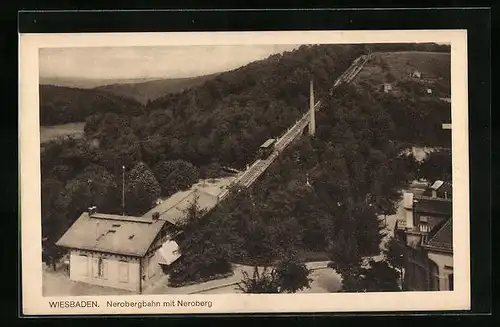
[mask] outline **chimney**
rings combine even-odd
[[[155,221],[159,219],[159,212],[153,212],[152,217],[153,220]]]
[[[93,216],[96,212],[97,211],[97,207],[95,206],[91,206],[93,207],[89,207],[88,210],[89,216]]]

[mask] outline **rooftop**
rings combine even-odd
[[[96,213],[91,215],[85,211],[73,224],[59,240],[56,245],[65,247],[135,256],[144,256],[165,223],[163,219],[153,220],[151,216],[137,217]]]
[[[201,190],[187,190],[189,191],[179,192],[164,202],[152,209],[143,216],[152,216],[153,212],[159,212],[161,221],[162,219],[174,225],[178,225],[185,216],[185,212],[195,200],[196,196],[197,198],[198,206],[202,209],[209,210],[217,204],[217,195],[214,195]]]
[[[262,148],[266,148],[270,146],[273,142],[274,144],[275,139],[269,139],[261,145]]]
[[[448,219],[436,232],[433,236],[432,234],[429,239],[425,243],[424,241],[424,246],[429,249],[443,250],[449,252],[453,252],[453,240],[452,223],[452,219]]]
[[[438,180],[434,182],[430,187],[432,189],[436,190],[440,188],[444,183],[443,181]]]
[[[414,196],[413,200],[414,202],[414,209],[416,212],[423,213],[450,216],[451,218],[452,212],[452,203],[451,199],[438,198],[434,198],[425,196]]]
[[[126,216],[100,213],[89,214],[85,211],[73,224],[59,240],[56,245],[64,247],[143,257],[145,254],[166,222],[177,226],[185,216],[185,212],[197,197],[199,207],[208,211],[217,204],[217,196],[200,190],[189,190],[183,192],[179,192],[155,207],[141,217]],[[158,212],[160,217],[156,220],[153,219],[153,212]]]

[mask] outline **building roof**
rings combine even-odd
[[[165,242],[161,248],[159,249],[160,259],[159,257],[159,262],[160,264],[169,265],[175,261],[181,256],[179,252],[179,248],[178,243],[172,240],[168,240],[170,241]]]
[[[174,225],[178,225],[186,215],[186,210],[190,207],[197,196],[198,206],[201,208],[208,210],[214,207],[217,203],[217,196],[200,190],[188,190],[190,191],[180,192],[149,211],[146,215],[152,216],[153,212],[159,212],[161,221],[162,219]]]
[[[438,180],[434,182],[430,187],[431,189],[436,190],[440,188],[444,183],[443,181]]]
[[[273,142],[274,144],[275,139],[268,139],[268,140],[264,142],[261,146],[261,148],[265,148],[269,147]]]
[[[422,213],[438,215],[450,216],[451,218],[452,212],[452,203],[451,199],[435,198],[424,196],[415,196],[413,201],[415,206],[414,208],[415,212]]]
[[[443,250],[448,252],[453,250],[453,240],[452,223],[452,219],[448,219],[424,244],[425,248],[432,249]]]
[[[58,241],[56,245],[64,247],[134,256],[143,257],[166,222],[161,219],[153,220],[152,216],[135,217],[96,213],[90,216],[88,212],[84,212],[73,224]]]
[[[199,207],[208,210],[214,207],[217,203],[217,196],[203,191],[190,191],[180,192],[155,207],[141,217],[123,216],[110,214],[96,213],[90,216],[88,212],[83,213],[58,241],[56,245],[63,247],[120,254],[143,257],[163,227],[167,222],[173,225],[178,225],[186,215],[186,211],[197,196]],[[159,212],[159,217],[156,221],[152,217],[155,212]]]

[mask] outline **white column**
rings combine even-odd
[[[311,79],[310,84],[310,106],[309,113],[310,117],[309,128],[309,133],[312,137],[315,133],[315,122],[314,97],[313,82]]]

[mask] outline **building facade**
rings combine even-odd
[[[403,287],[408,290],[423,291],[440,291],[453,290],[453,267],[452,206],[451,191],[451,184],[438,181],[430,186],[422,195],[418,196],[411,193],[404,193],[403,205],[405,210],[405,218],[398,222],[396,235],[404,245],[405,269]]]
[[[56,244],[68,250],[69,254],[69,278],[72,280],[102,286],[116,288],[138,293],[142,293],[144,289],[164,274],[160,264],[163,256],[158,251],[164,243],[170,242],[175,229],[172,224],[165,220],[157,213],[153,213],[150,217],[137,217],[103,214],[89,210],[89,212],[84,212],[66,232]]]

